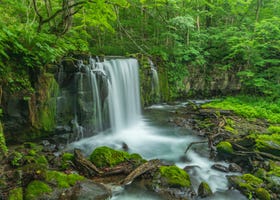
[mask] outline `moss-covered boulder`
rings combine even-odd
[[[70,153],[65,152],[67,153],[63,153],[61,157],[61,166],[60,166],[62,170],[68,169],[71,165],[71,164],[74,160],[74,154]]]
[[[10,191],[9,194],[8,200],[23,200],[23,190],[20,186],[19,188],[15,188]]]
[[[125,162],[129,160],[133,160],[135,162],[139,162],[139,164],[144,161],[140,155],[138,154],[130,154],[124,151],[115,150],[111,148],[104,146],[103,146],[95,149],[90,156],[90,161],[96,166],[100,168],[105,167],[113,167],[123,162]]]
[[[181,169],[176,166],[161,166],[159,169],[157,177],[161,178],[160,179],[160,185],[169,187],[173,187],[177,188],[182,187],[190,187],[191,185],[190,179],[189,176],[186,171],[185,171]]]
[[[46,174],[46,181],[52,184],[53,185],[55,185],[60,188],[69,188],[71,186],[75,185],[77,181],[80,181],[85,179],[85,178],[77,174],[70,174],[68,175],[62,172],[56,171],[47,171]]]
[[[218,143],[216,147],[217,149],[218,155],[222,157],[226,157],[232,155],[233,151],[233,148],[230,142],[225,141],[221,141],[223,142]]]
[[[36,180],[29,183],[29,184],[26,189],[25,199],[32,200],[38,199],[41,195],[52,192],[52,188],[47,184],[41,181]]]
[[[162,166],[158,168],[153,177],[152,183],[152,187],[154,191],[160,194],[161,194],[169,199],[188,199],[190,193],[193,192],[191,185],[190,178],[187,172],[182,169],[181,169],[174,165],[175,166]]]
[[[276,162],[270,161],[270,167],[269,171],[266,174],[266,181],[268,182],[267,187],[272,191],[280,196],[280,162]]]
[[[258,197],[258,199],[263,200],[270,200],[271,199],[270,194],[266,189],[262,188],[257,188],[255,191],[256,197]]]
[[[198,196],[203,197],[201,198],[207,197],[213,194],[213,193],[209,185],[207,184],[209,183],[207,183],[203,181],[203,182],[200,183],[198,190]]]
[[[259,151],[268,153],[272,154],[276,156],[279,156],[280,154],[280,134],[278,133],[273,134],[269,135],[265,134],[261,134],[255,135],[256,145],[255,144],[255,149]]]
[[[245,195],[249,198],[251,196],[256,196],[256,190],[259,188],[263,188],[264,184],[263,180],[251,174],[244,174],[241,176],[229,176],[228,179],[232,186],[239,190]]]

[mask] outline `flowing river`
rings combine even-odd
[[[163,105],[156,105],[146,108],[141,118],[136,122],[134,124],[116,132],[110,131],[104,132],[98,135],[75,142],[70,145],[73,147],[83,149],[86,154],[90,154],[95,147],[102,146],[109,146],[115,149],[122,149],[123,142],[128,145],[130,153],[139,153],[147,160],[157,158],[163,160],[167,163],[175,164],[181,168],[188,166],[190,166],[190,170],[187,171],[190,174],[193,187],[196,192],[201,181],[206,181],[210,186],[214,194],[213,196],[204,199],[221,200],[233,200],[237,199],[242,200],[248,199],[235,190],[228,190],[228,184],[226,176],[234,173],[226,173],[210,168],[214,164],[221,164],[228,167],[228,164],[224,162],[215,162],[208,159],[209,153],[207,144],[194,145],[187,153],[187,155],[183,154],[189,143],[203,140],[204,139],[197,136],[196,137],[193,131],[189,129],[176,127],[168,124],[168,120],[174,111],[185,104],[180,104],[175,106]],[[112,200],[132,200],[149,199],[153,200],[162,199],[162,197],[143,188],[136,184],[131,185],[124,188],[116,187],[113,194]]]
[[[151,106],[147,108],[141,113],[139,77],[139,66],[136,59],[120,59],[106,60],[103,62],[97,62],[91,59],[88,66],[81,62],[77,65],[80,70],[75,76],[75,85],[76,91],[64,91],[62,94],[59,109],[60,116],[65,116],[68,118],[69,113],[65,112],[68,98],[70,97],[64,95],[74,93],[74,110],[72,120],[76,133],[75,137],[77,141],[70,144],[69,148],[81,148],[88,156],[96,147],[103,146],[109,146],[115,149],[122,149],[123,144],[127,144],[129,153],[139,153],[144,158],[148,160],[157,158],[162,160],[167,163],[174,164],[181,168],[188,167],[188,172],[191,178],[192,185],[196,193],[201,181],[206,181],[210,186],[214,194],[208,199],[223,200],[233,200],[237,199],[242,200],[246,198],[237,191],[233,190],[228,190],[228,183],[226,177],[227,173],[215,170],[210,167],[217,163],[213,161],[208,159],[209,155],[207,144],[196,145],[185,155],[185,150],[191,142],[196,142],[204,139],[199,137],[190,129],[176,127],[168,123],[170,116],[174,114],[175,110],[185,106],[185,104],[169,105],[164,104]],[[134,183],[125,187],[113,187],[113,195],[112,200],[122,200],[127,199],[131,200],[144,199],[149,199],[154,200],[163,198],[156,194]],[[103,129],[104,123],[109,118],[110,123],[110,129]],[[93,136],[84,138],[84,133],[97,132]],[[150,73],[154,76],[156,71],[153,65],[151,67],[153,73]],[[154,84],[157,95],[160,89],[155,87],[159,84]],[[218,163],[226,166],[229,164],[222,162]]]

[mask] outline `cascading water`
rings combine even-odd
[[[111,125],[114,131],[117,131],[134,123],[138,121],[141,113],[139,85],[138,70],[138,63],[136,59],[130,59],[124,60],[118,59],[107,62],[104,62],[104,66],[110,78],[109,93],[109,101],[110,119]]]
[[[201,146],[196,150],[190,150],[187,157],[188,162],[181,159],[185,149],[191,142],[201,141],[201,138],[194,136],[192,131],[187,129],[180,130],[169,125],[165,122],[177,107],[166,107],[162,105],[151,107],[146,110],[146,116],[142,116],[140,110],[140,102],[138,72],[138,62],[134,59],[117,59],[115,60],[107,60],[100,62],[91,61],[87,73],[91,73],[91,89],[100,91],[94,95],[100,99],[101,114],[97,114],[104,116],[104,108],[108,107],[110,125],[111,129],[107,131],[85,139],[80,140],[70,144],[69,149],[78,148],[83,150],[85,154],[89,155],[93,149],[99,146],[109,146],[115,149],[122,149],[122,143],[127,144],[130,153],[138,153],[148,160],[156,158],[164,160],[173,163],[182,168],[188,166],[192,169],[188,172],[190,173],[193,187],[197,191],[199,183],[206,181],[210,186],[214,194],[210,199],[214,200],[235,199],[245,200],[239,192],[228,190],[227,180],[226,177],[227,173],[222,172],[211,169],[211,165],[216,163],[207,158],[208,152],[207,146]],[[143,189],[135,188],[131,191],[127,190],[115,190],[112,200],[121,200],[125,199],[134,200],[147,199],[156,200],[163,199],[155,194],[147,193],[143,193]],[[106,84],[108,95],[101,94]],[[106,81],[100,81],[100,77],[106,77]],[[220,164],[226,165],[226,163],[222,162]],[[157,113],[153,117],[153,112]]]
[[[159,80],[157,71],[155,66],[153,62],[151,61],[153,60],[148,59],[149,62],[151,67],[152,77],[152,91],[156,101],[154,102],[159,102],[160,98],[160,91]]]
[[[62,83],[66,80],[63,68],[60,68],[58,75],[59,82],[62,87],[61,94],[58,98],[58,110],[57,108],[58,127],[63,127],[67,126],[70,128],[63,128],[72,130],[72,134],[70,134],[70,141],[78,140],[84,137],[88,137],[93,135],[108,128],[117,131],[138,121],[141,113],[139,85],[138,70],[138,61],[135,59],[118,59],[106,60],[103,62],[90,58],[88,64],[84,64],[83,60],[79,60],[75,67],[76,72],[70,76],[73,76],[73,80],[68,82],[64,88]]]

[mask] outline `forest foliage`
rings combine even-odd
[[[188,74],[188,67],[200,68],[207,71],[214,68],[237,73],[243,84],[242,91],[247,93],[275,98],[279,97],[280,89],[280,0],[194,0],[92,0],[88,1],[80,0],[21,0],[2,0],[0,6],[1,17],[0,22],[0,80],[2,87],[9,88],[10,92],[24,91],[27,95],[34,92],[32,78],[35,74],[44,69],[49,63],[58,62],[61,58],[74,52],[88,52],[94,55],[127,55],[139,53],[161,60],[166,69],[172,97],[180,97],[180,92],[184,86],[182,81]]]

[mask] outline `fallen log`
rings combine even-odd
[[[153,159],[155,160],[151,160],[141,165],[131,172],[124,180],[120,182],[120,185],[126,185],[132,182],[134,179],[147,172],[157,168],[161,165],[161,161],[157,159]]]
[[[101,171],[92,163],[83,156],[80,149],[75,149],[74,152],[74,162],[75,168],[85,176],[88,178],[92,178],[94,176],[103,174],[103,172]]]

